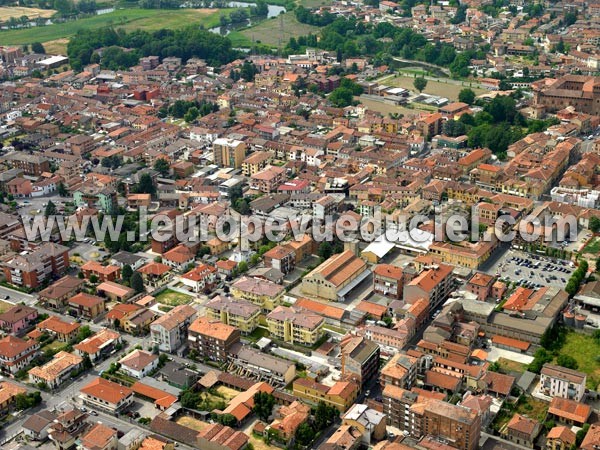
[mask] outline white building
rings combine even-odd
[[[121,371],[122,371],[137,379],[141,379],[149,374],[158,367],[159,361],[159,357],[151,353],[141,350],[135,350],[118,361],[121,365]]]
[[[546,395],[553,397],[559,397],[574,400],[579,402],[584,398],[587,378],[586,374],[578,371],[546,363],[543,367],[540,373],[540,390]]]

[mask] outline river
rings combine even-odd
[[[214,33],[219,34],[224,36],[228,34],[232,31],[252,25],[251,19],[249,19],[240,23],[233,23],[228,25],[224,27],[220,26],[211,28],[208,30]],[[286,8],[282,6],[268,4],[268,13],[267,18],[271,18],[279,15],[286,12]],[[242,2],[236,1],[230,1],[232,2],[227,2],[225,6],[229,8],[243,8],[256,6],[255,3]]]

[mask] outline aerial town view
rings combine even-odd
[[[0,450],[523,450],[600,450],[600,0],[140,0],[0,0]]]

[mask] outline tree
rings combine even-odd
[[[93,366],[92,362],[88,354],[87,354],[83,357],[83,361],[82,363],[84,370],[88,370],[92,368]]]
[[[166,176],[169,174],[170,168],[169,162],[166,159],[162,158],[158,158],[154,164],[154,170],[155,170],[160,173],[161,176]]]
[[[578,369],[578,364],[576,360],[571,356],[570,355],[560,354],[557,359],[557,363],[558,365],[566,368],[575,370]]]
[[[474,91],[473,90],[469,88],[465,88],[460,91],[459,94],[458,98],[460,102],[463,102],[472,105],[475,100],[476,95]]]
[[[310,445],[314,441],[315,437],[315,431],[307,422],[303,422],[298,428],[296,432],[296,439],[299,444],[306,447]]]
[[[153,183],[152,178],[148,173],[145,173],[141,175],[140,180],[136,188],[137,193],[143,193],[154,194],[155,192],[155,187]]]
[[[68,191],[66,188],[66,187],[62,181],[58,184],[57,189],[57,191],[60,197],[65,197],[68,195]]]
[[[314,423],[317,431],[321,431],[330,426],[338,415],[339,411],[334,407],[329,405],[322,401],[320,401],[316,409],[315,414],[315,419]]]
[[[415,78],[413,82],[414,87],[420,92],[422,92],[426,87],[428,82],[427,81],[424,77],[417,77],[419,78]]]
[[[592,216],[589,220],[589,228],[593,233],[597,233],[600,232],[600,217],[594,216]]]
[[[133,270],[130,265],[127,264],[123,266],[121,273],[121,277],[124,282],[129,283],[130,279],[133,274]]]
[[[141,274],[138,272],[134,272],[131,277],[130,280],[130,287],[135,290],[136,294],[144,291],[144,283]]]
[[[325,241],[319,245],[318,250],[318,256],[324,260],[327,260],[333,254],[333,250],[331,245],[329,242]]]
[[[98,276],[94,274],[91,274],[89,278],[90,283],[95,284],[99,281]]]
[[[266,422],[269,418],[272,412],[273,407],[275,403],[275,399],[273,395],[266,392],[259,392],[254,395],[254,404],[253,411],[262,421]]]
[[[239,273],[244,273],[248,271],[248,266],[247,262],[243,261],[241,261],[238,265],[238,269]]]
[[[342,87],[338,87],[332,91],[328,98],[334,106],[341,108],[346,107],[352,105],[353,101],[353,97],[354,95],[352,90],[348,88]]]
[[[185,114],[184,116],[184,120],[188,123],[194,122],[198,117],[199,115],[199,111],[197,107],[193,106],[194,107],[189,108]]]
[[[47,217],[56,215],[57,211],[56,205],[50,200],[47,204],[45,209],[44,216]]]
[[[44,46],[39,42],[35,42],[31,44],[31,49],[33,53],[46,54]]]
[[[89,326],[88,325],[84,325],[79,328],[76,339],[78,343],[86,339],[90,336],[91,336],[92,332]]]

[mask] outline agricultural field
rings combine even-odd
[[[427,80],[427,86],[422,93],[445,97],[453,101],[457,101],[459,92],[464,88],[470,87],[475,92],[476,96],[488,92],[482,89],[469,86],[469,83],[465,81],[460,84],[454,80],[448,80],[447,82],[441,78],[437,81],[433,80]],[[414,76],[399,76],[386,79],[384,82],[385,85],[407,89],[416,92],[413,84],[414,80]]]
[[[193,298],[192,296],[181,293],[170,289],[166,289],[156,296],[156,301],[164,305],[173,306],[188,304],[192,302]]]
[[[0,7],[0,21],[7,21],[10,17],[19,18],[26,15],[30,19],[34,19],[39,17],[43,18],[47,18],[53,16],[57,11],[50,9],[42,9],[30,7],[9,6]]]
[[[208,28],[218,25],[220,15],[229,13],[232,9],[186,9],[176,10],[136,9],[121,9],[110,13],[69,22],[41,27],[3,31],[0,32],[0,41],[5,45],[12,45],[29,44],[33,42],[40,42],[44,43],[68,38],[83,29],[96,29],[110,26],[128,31],[139,29],[151,31],[166,28],[181,28],[192,24],[203,25]]]
[[[265,20],[252,27],[232,33],[232,41],[235,46],[239,46],[244,44],[249,45],[253,43],[260,43],[276,47],[284,47],[291,37],[296,37],[318,32],[319,27],[303,24],[297,21],[293,12],[287,12],[280,16]],[[283,22],[283,33],[281,30],[281,19]],[[242,36],[247,42],[243,42]]]

